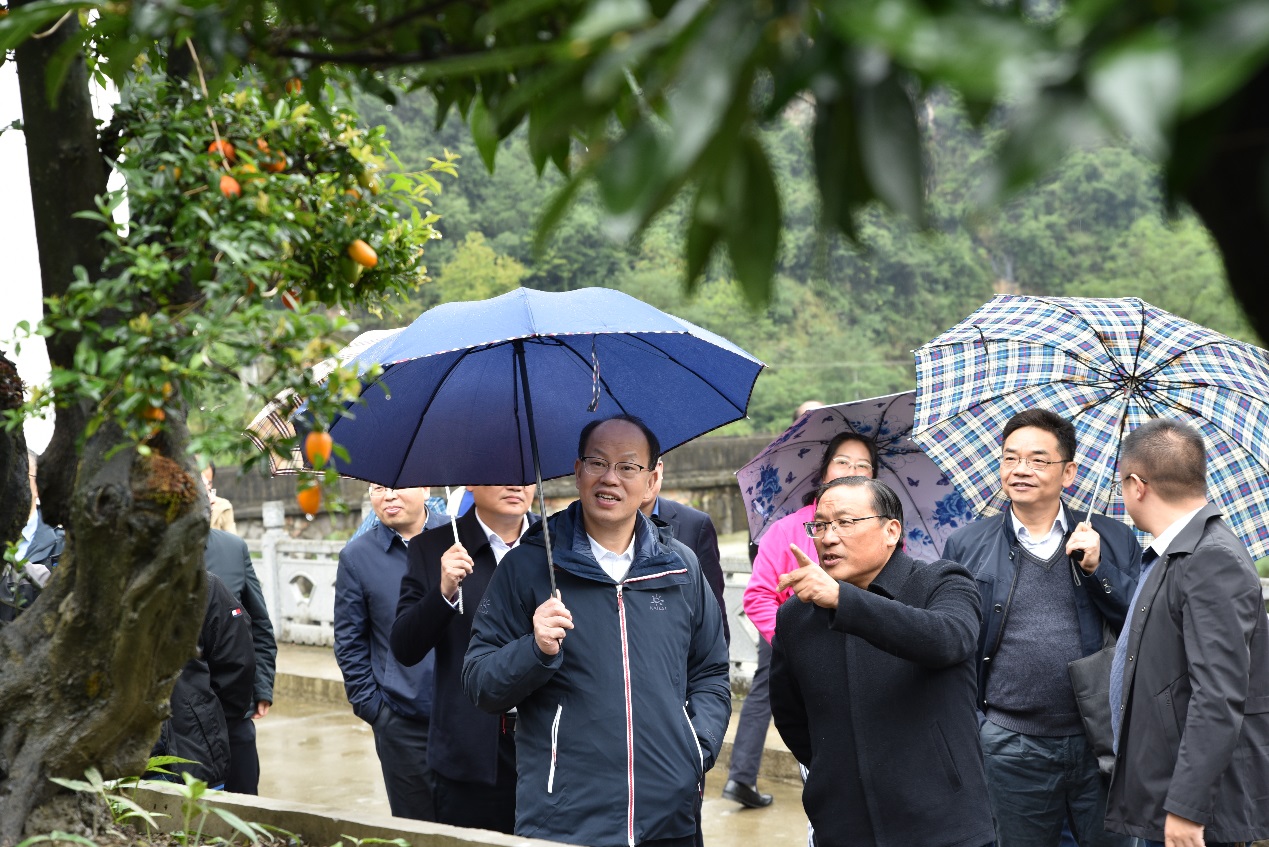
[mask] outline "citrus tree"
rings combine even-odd
[[[104,167],[89,207],[62,207],[40,233],[43,265],[67,251],[79,259],[46,281],[46,318],[19,330],[47,338],[53,367],[50,382],[19,404],[16,377],[3,370],[7,481],[26,467],[19,437],[24,416],[49,412],[57,416],[56,437],[41,465],[43,517],[68,529],[68,551],[41,597],[0,634],[0,844],[18,839],[29,811],[51,788],[46,776],[80,774],[91,765],[117,775],[139,772],[153,741],[177,672],[193,654],[203,605],[202,550],[208,522],[206,498],[193,472],[193,455],[242,447],[244,421],[220,413],[206,398],[244,383],[259,407],[280,394],[307,398],[316,471],[300,483],[300,503],[315,512],[332,445],[322,432],[337,409],[357,398],[358,374],[337,367],[319,383],[310,367],[336,353],[348,305],[370,306],[411,290],[425,278],[424,249],[437,234],[431,202],[456,165],[444,155],[420,173],[399,168],[381,128],[367,129],[326,90],[304,94],[300,82],[274,87],[244,71],[207,82],[192,43],[179,46],[193,70],[182,76],[156,68],[164,51],[139,57],[120,86],[121,101],[103,131],[92,126],[94,146],[119,178],[119,190],[106,190]],[[50,106],[46,88],[28,100],[24,81],[24,125],[37,162],[36,138],[65,122],[65,102],[76,94],[68,80]],[[24,524],[29,500],[23,496],[3,500],[1,525]],[[187,420],[194,405],[204,407],[193,434]],[[33,193],[41,206],[43,185],[33,167]],[[280,440],[269,447],[283,455],[296,445]]]

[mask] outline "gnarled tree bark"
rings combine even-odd
[[[48,776],[79,777],[92,765],[109,777],[140,774],[158,731],[177,674],[194,652],[202,616],[205,581],[201,558],[208,526],[205,499],[185,462],[187,431],[179,415],[169,414],[165,434],[150,440],[151,454],[140,455],[113,425],[102,426],[81,448],[87,415],[83,406],[59,406],[54,436],[40,463],[39,482],[44,519],[67,528],[67,546],[50,582],[36,601],[0,633],[0,845],[21,839],[29,814],[58,790]],[[74,36],[77,18],[69,14],[52,34],[26,42],[16,51],[44,297],[65,294],[78,265],[96,278],[104,258],[100,224],[74,217],[77,212],[94,210],[107,178],[90,101],[88,75],[82,57],[75,57],[53,101],[48,99],[48,78],[55,54]],[[47,340],[53,366],[73,371],[77,336],[61,333]],[[0,484],[7,487],[17,459],[5,465],[5,457],[25,452],[21,438],[0,434]],[[29,499],[20,508],[6,495],[0,506],[0,541],[14,540],[11,512],[20,511],[25,524]]]

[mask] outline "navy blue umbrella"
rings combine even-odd
[[[725,339],[613,289],[589,288],[559,294],[521,288],[490,300],[444,304],[427,311],[404,330],[365,350],[353,361],[360,367],[382,365],[382,375],[363,389],[362,398],[333,423],[330,435],[348,451],[348,460],[333,459],[339,473],[392,487],[396,486],[539,483],[573,473],[579,433],[587,422],[620,413],[636,414],[650,426],[666,450],[744,416],[754,382],[765,365]]]

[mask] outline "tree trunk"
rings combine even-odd
[[[107,778],[140,774],[167,710],[172,686],[183,665],[194,654],[204,606],[202,553],[208,528],[206,502],[186,463],[187,430],[182,415],[169,413],[165,430],[150,441],[151,455],[141,456],[112,424],[104,425],[78,450],[88,413],[81,406],[58,407],[54,437],[40,464],[39,484],[45,519],[67,528],[67,547],[41,596],[14,622],[0,629],[0,845],[19,840],[32,810],[59,791],[48,776],[80,777],[88,766],[98,767]],[[73,61],[54,102],[46,94],[52,58],[75,33],[77,18],[70,14],[50,36],[29,40],[16,50],[44,296],[64,294],[80,265],[93,277],[100,272],[103,256],[99,224],[74,218],[76,212],[96,209],[95,199],[107,186],[89,95],[88,75],[81,57]],[[47,340],[52,366],[72,370],[78,337],[63,334]],[[0,440],[0,477],[6,473],[3,456],[18,449],[17,441]]]

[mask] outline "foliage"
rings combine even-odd
[[[512,257],[499,254],[487,244],[483,235],[477,230],[468,233],[436,278],[434,284],[438,304],[456,301],[488,299],[515,289],[526,274],[526,268]]]
[[[943,88],[957,92],[976,121],[1008,105],[1006,131],[982,165],[977,192],[987,203],[1050,172],[1070,152],[1111,137],[1127,138],[1164,166],[1164,186],[1170,199],[1209,156],[1222,121],[1204,119],[1265,66],[1269,53],[1269,12],[1261,0],[1130,5],[1100,2],[983,3],[979,0],[788,0],[778,3],[708,0],[551,0],[426,4],[389,0],[351,5],[335,0],[295,0],[114,4],[93,0],[39,0],[0,22],[0,50],[73,9],[95,10],[81,43],[94,45],[100,71],[120,80],[151,41],[177,43],[191,35],[225,74],[249,63],[277,84],[300,73],[310,96],[334,75],[394,103],[400,89],[427,88],[436,96],[439,121],[456,109],[468,123],[476,148],[491,170],[504,139],[523,126],[530,160],[539,173],[551,162],[571,179],[544,217],[547,227],[556,224],[582,179],[596,185],[607,231],[621,241],[646,229],[681,197],[688,201],[682,272],[695,285],[722,249],[751,302],[769,300],[783,241],[782,214],[789,199],[780,188],[761,130],[790,109],[806,111],[819,222],[855,240],[874,200],[921,223],[929,212],[919,126],[926,94]]]
[[[310,399],[309,418],[322,429],[337,409],[357,396],[356,374],[337,368],[320,392],[310,366],[332,355],[340,347],[335,333],[350,327],[340,308],[412,290],[423,279],[422,247],[436,235],[430,197],[440,191],[439,174],[456,174],[452,159],[431,159],[416,172],[400,169],[381,128],[362,128],[351,111],[329,103],[317,114],[311,102],[284,95],[270,102],[251,78],[213,98],[179,80],[141,72],[130,79],[112,125],[123,140],[116,166],[126,186],[102,199],[94,215],[108,224],[110,249],[104,278],[91,281],[85,268],[64,299],[51,300],[39,334],[81,333],[73,369],[54,368],[49,392],[37,393],[28,408],[10,416],[9,425],[49,404],[87,400],[94,410],[84,438],[109,419],[119,422],[129,441],[142,446],[187,404],[216,396],[226,383],[245,385],[257,408],[286,389]],[[192,448],[214,456],[240,440],[244,421],[204,402]],[[354,264],[344,252],[355,238],[368,242],[379,256],[373,269]],[[242,188],[240,196],[227,195],[218,188],[223,175],[232,176]],[[112,214],[126,202],[129,213],[126,224],[114,224]],[[241,375],[251,364],[252,380]]]

